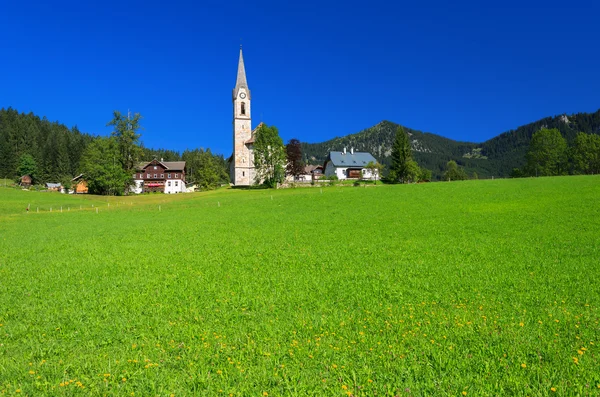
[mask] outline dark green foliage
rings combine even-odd
[[[283,142],[278,133],[278,129],[274,126],[269,127],[263,123],[256,133],[254,145],[254,158],[256,170],[256,184],[262,183],[269,187],[273,187],[282,182],[285,176],[285,166],[286,156],[285,149]]]
[[[125,193],[127,188],[131,185],[132,173],[124,170],[120,161],[121,150],[117,141],[114,137],[106,138],[96,138],[86,149],[82,157],[82,171],[85,175],[90,193],[104,195],[121,195]]]
[[[410,138],[414,159],[423,167],[430,169],[434,179],[441,179],[449,160],[453,160],[470,174],[476,171],[480,178],[489,178],[493,176],[508,177],[514,168],[523,168],[526,163],[526,155],[532,135],[542,128],[557,128],[568,142],[572,142],[579,131],[589,134],[600,134],[600,110],[594,113],[580,113],[568,116],[549,117],[501,134],[483,143],[459,142],[441,136],[404,127]],[[343,147],[353,147],[358,150],[369,152],[389,169],[391,162],[391,150],[398,125],[384,120],[375,126],[354,134],[336,138],[320,143],[302,143],[303,152],[310,164],[323,164],[328,152],[332,150],[339,150]]]
[[[416,163],[412,166],[412,152],[408,135],[401,126],[398,126],[395,136],[394,142],[392,146],[390,172],[389,179],[393,182],[407,182],[411,180],[414,180]]]
[[[19,177],[18,172],[19,160],[23,155],[27,154],[32,156],[37,166],[37,176],[36,183],[59,182],[65,177],[72,177],[79,171],[81,156],[86,147],[94,138],[90,135],[81,133],[76,126],[71,129],[57,122],[50,122],[45,117],[41,118],[31,113],[19,113],[16,109],[9,108],[0,110],[0,165],[0,176],[13,179]]]
[[[524,172],[519,168],[513,168],[513,169],[510,174],[510,177],[513,178],[522,178],[526,176]]]
[[[297,139],[291,139],[285,147],[287,160],[286,169],[287,174],[294,176],[295,179],[304,172],[304,163],[302,160],[302,150],[300,141]]]
[[[115,139],[118,144],[120,156],[119,161],[123,169],[131,174],[136,171],[136,165],[139,161],[141,153],[139,142],[141,135],[136,132],[141,128],[139,123],[142,117],[139,113],[135,113],[132,118],[128,112],[127,117],[116,110],[113,113],[113,119],[106,126],[113,126],[114,130],[111,134]]]
[[[214,189],[222,184],[227,182],[229,178],[227,174],[225,161],[222,156],[212,154],[210,149],[205,150],[201,149],[188,150],[184,151],[181,160],[186,161],[186,165],[188,177],[188,182],[194,182],[202,190],[209,190]],[[179,157],[172,161],[180,160]]]
[[[31,154],[23,154],[20,158],[17,173],[19,177],[23,176],[28,175],[32,178],[32,183],[36,183],[37,175],[37,165],[34,158]]]
[[[432,174],[431,170],[421,167],[420,170],[419,181],[422,182],[428,182],[432,180]]]
[[[21,176],[18,171],[19,159],[24,155],[31,155],[37,166],[37,174],[36,183],[59,182],[65,183],[83,171],[82,156],[85,150],[96,137],[80,132],[76,125],[70,129],[64,125],[30,114],[19,113],[14,108],[0,109],[0,177],[15,179]],[[198,168],[188,157],[194,157],[198,151],[205,153],[202,149],[183,152],[183,155],[175,151],[163,149],[155,150],[136,145],[140,135],[136,133],[141,116],[135,115],[132,119],[119,114],[108,125],[115,125],[115,133],[121,141],[119,156],[115,158],[126,166],[131,166],[131,161],[140,160],[164,159],[164,161],[173,161],[186,160],[188,169],[187,173],[193,178]],[[211,154],[215,172],[219,176],[220,182],[226,182],[227,166],[223,156]],[[108,193],[105,182],[99,182],[96,191]],[[127,149],[128,143],[137,146]],[[115,188],[113,192],[122,190]],[[211,175],[207,179],[214,179]],[[98,151],[98,146],[93,151]]]
[[[460,180],[464,180],[468,179],[467,175],[463,169],[457,165],[456,161],[451,160],[447,164],[446,170],[443,176],[443,180],[449,181]]]
[[[558,129],[542,129],[533,134],[529,149],[527,153],[527,171],[530,176],[553,176],[566,174],[567,170],[567,143]]]
[[[600,173],[600,135],[582,133],[578,133],[576,137],[571,152],[574,173],[582,174],[596,174]]]

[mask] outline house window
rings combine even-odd
[[[161,179],[164,179],[164,174],[161,174],[160,178],[161,176]]]
[[[175,178],[178,178],[178,174],[176,172],[175,174]]]
[[[151,178],[151,174],[148,173],[147,176],[147,178]]]
[[[245,115],[246,113],[245,106],[245,102],[242,102],[241,105],[241,115]]]
[[[167,174],[168,178],[171,178],[171,174],[169,174],[171,173]]]
[[[242,172],[242,176],[245,177],[245,172]]]
[[[168,181],[168,186],[171,187],[171,181]]]
[[[154,166],[153,169],[156,170],[157,170],[157,166]]]
[[[175,185],[177,188],[178,184],[178,181],[175,181]]]
[[[154,174],[154,178],[156,179],[157,178],[157,174]]]

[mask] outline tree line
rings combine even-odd
[[[523,169],[514,168],[511,174],[512,177],[533,176],[550,176],[586,174],[598,174],[600,170],[600,135],[581,132],[577,133],[570,146],[567,140],[557,128],[550,129],[543,128],[533,134],[526,156],[527,163]]]
[[[82,133],[76,126],[69,128],[57,122],[50,122],[46,117],[40,118],[32,113],[26,114],[10,108],[0,110],[0,177],[17,180],[24,175],[30,175],[34,183],[59,182],[68,188],[72,178],[82,173],[86,175],[90,191],[97,194],[125,194],[133,182],[133,175],[140,162],[163,158],[166,161],[186,161],[187,181],[197,183],[202,189],[211,189],[228,182],[227,164],[223,156],[201,148],[187,150],[182,153],[170,150],[145,148],[141,142],[140,125],[142,116],[138,114],[123,114],[118,111],[113,112],[113,118],[106,124],[113,127],[113,131],[109,137],[98,136]]]

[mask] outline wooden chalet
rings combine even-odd
[[[88,186],[87,182],[84,178],[84,174],[80,174],[71,180],[72,181],[73,185],[72,189],[74,194],[87,194],[88,192]]]
[[[185,161],[168,162],[155,159],[147,163],[139,164],[137,172],[134,177],[135,181],[135,186],[132,190],[137,193],[156,192],[160,192],[168,194],[183,193],[187,192],[185,181]]]
[[[25,175],[21,177],[20,182],[20,186],[27,188],[31,186],[32,184],[32,179],[30,175]]]

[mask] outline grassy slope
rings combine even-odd
[[[494,180],[360,188],[301,189],[280,191],[219,191],[206,194],[113,198],[109,208],[105,198],[0,190],[0,393],[33,395],[110,394],[162,395],[177,394],[292,395],[396,395],[459,395],[547,395],[553,387],[565,396],[598,392],[600,289],[594,276],[598,271],[600,213],[598,176],[509,180]],[[30,203],[42,212],[25,214],[23,209]],[[60,204],[73,210],[56,212]],[[90,205],[101,206],[97,215]]]

